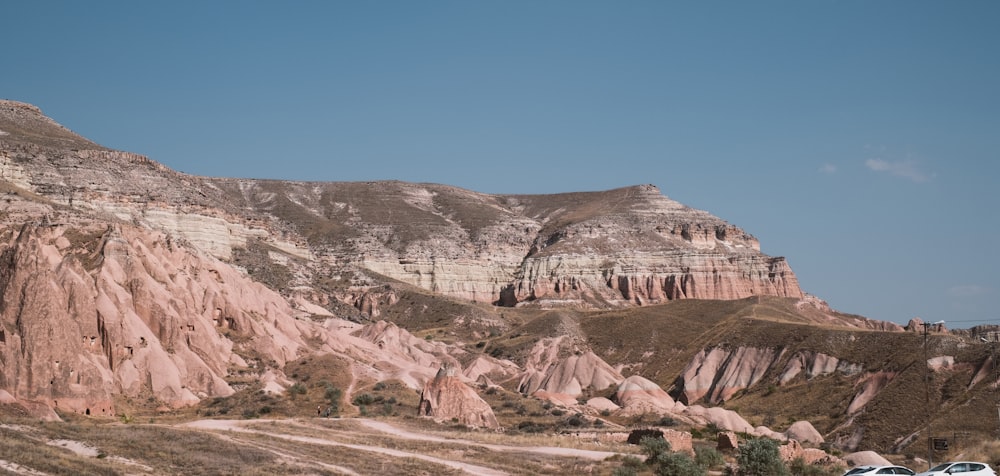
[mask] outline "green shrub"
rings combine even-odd
[[[661,453],[670,452],[670,444],[663,437],[658,437],[644,436],[640,441],[640,447],[643,454],[646,455],[646,464],[655,464],[658,457]]]
[[[667,417],[663,417],[657,421],[657,425],[660,426],[671,427],[676,425],[677,423],[673,418]]]
[[[366,405],[370,405],[377,402],[377,399],[373,395],[366,393],[361,393],[363,394],[356,395],[352,402],[354,405],[359,406]]]
[[[328,401],[329,405],[328,409],[324,412],[326,416],[334,416],[339,414],[339,405],[342,395],[341,390],[329,383],[325,383],[325,387],[324,398]]]
[[[293,399],[295,395],[304,395],[308,392],[306,386],[301,383],[295,383],[288,388],[288,392],[289,396],[293,397]]]
[[[723,456],[717,449],[709,447],[697,447],[695,450],[695,460],[699,466],[709,469],[720,467],[724,465],[725,461]]]
[[[686,454],[682,453],[662,452],[657,456],[655,464],[656,464],[655,473],[660,476],[705,476],[706,472],[704,468],[700,466],[690,457]]]
[[[580,415],[574,415],[567,419],[566,424],[570,426],[577,427],[583,426],[587,423],[585,419]]]
[[[761,475],[780,476],[786,476],[790,473],[781,460],[777,443],[773,440],[765,438],[750,438],[738,448],[737,463],[739,467],[738,476],[757,476]]]
[[[841,471],[832,470],[819,466],[808,464],[803,458],[799,457],[794,460],[789,464],[789,468],[792,474],[796,476],[818,476],[839,475],[843,473]]]
[[[635,476],[638,474],[636,470],[630,467],[623,466],[616,468],[612,471],[612,476]]]
[[[628,455],[624,457],[622,462],[623,466],[637,469],[641,467],[643,463],[641,459],[633,455]]]

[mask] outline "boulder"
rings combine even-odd
[[[790,440],[779,447],[779,454],[783,462],[788,463],[797,459],[802,459],[806,464],[831,463],[836,462],[832,457],[823,451],[815,448],[804,448],[798,440]]]
[[[825,441],[821,434],[816,430],[810,422],[806,421],[797,421],[790,426],[785,432],[784,434],[789,440],[793,440],[814,445],[820,445]]]
[[[874,451],[862,451],[849,454],[843,457],[846,464],[852,467],[866,465],[891,465],[892,463]]]
[[[600,412],[606,411],[610,412],[614,412],[620,410],[621,408],[609,399],[602,397],[595,397],[587,400],[586,405],[591,408]]]
[[[691,418],[696,422],[704,425],[713,424],[719,428],[725,430],[753,434],[754,428],[736,412],[719,407],[706,408],[696,405],[687,408],[683,414]]]

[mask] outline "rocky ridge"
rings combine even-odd
[[[442,185],[397,182],[323,183],[197,177],[176,172],[138,154],[108,150],[70,133],[30,105],[3,100],[0,105],[0,157],[0,176],[23,189],[45,196],[59,205],[107,213],[167,231],[224,261],[254,238],[292,257],[311,259],[339,269],[360,268],[452,297],[511,306],[521,304],[611,306],[658,303],[673,299],[736,299],[754,295],[803,296],[795,276],[783,258],[765,256],[754,236],[703,211],[692,209],[663,196],[655,186],[645,185],[601,192],[550,195],[487,195]],[[40,140],[53,135],[60,140]]]

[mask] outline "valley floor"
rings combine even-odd
[[[269,420],[201,420],[170,425],[161,424],[76,422],[22,425],[0,424],[0,474],[282,474],[319,474],[358,475],[383,474],[465,474],[488,475],[523,474],[610,474],[626,454],[635,454],[637,447],[614,443],[600,443],[566,435],[512,434],[473,431],[433,424],[426,420],[403,418],[373,420],[361,418],[332,419],[310,418]]]

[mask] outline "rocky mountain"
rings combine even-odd
[[[3,150],[0,156],[0,177],[67,207],[102,212],[173,233],[218,258],[231,259],[234,248],[246,248],[248,240],[257,240],[286,254],[341,269],[349,267],[367,270],[448,296],[508,306],[524,303],[602,307],[663,302],[672,299],[736,299],[756,295],[802,297],[796,277],[783,258],[765,256],[754,236],[703,211],[692,209],[663,196],[655,186],[647,185],[601,192],[548,195],[486,195],[443,185],[396,182],[346,183],[318,183],[196,177],[178,173],[140,155],[108,150],[72,134],[28,105],[8,101],[0,103]]]
[[[998,376],[987,337],[996,329],[979,328],[955,333],[914,322],[905,327],[840,313],[803,292],[785,259],[762,254],[756,238],[732,224],[669,199],[651,184],[606,191],[540,195],[489,195],[444,185],[389,181],[358,183],[304,182],[200,177],[176,172],[142,155],[108,149],[71,132],[26,103],[0,101],[0,390],[0,404],[51,420],[69,413],[100,416],[146,405],[162,411],[206,406],[251,390],[293,398],[310,360],[333,358],[344,389],[341,404],[376,385],[396,385],[424,395],[415,405],[425,415],[491,428],[521,417],[491,405],[495,395],[516,394],[590,418],[611,418],[623,423],[655,415],[693,427],[701,425],[846,450],[906,451],[925,435],[925,406],[938,429],[990,435]]]

